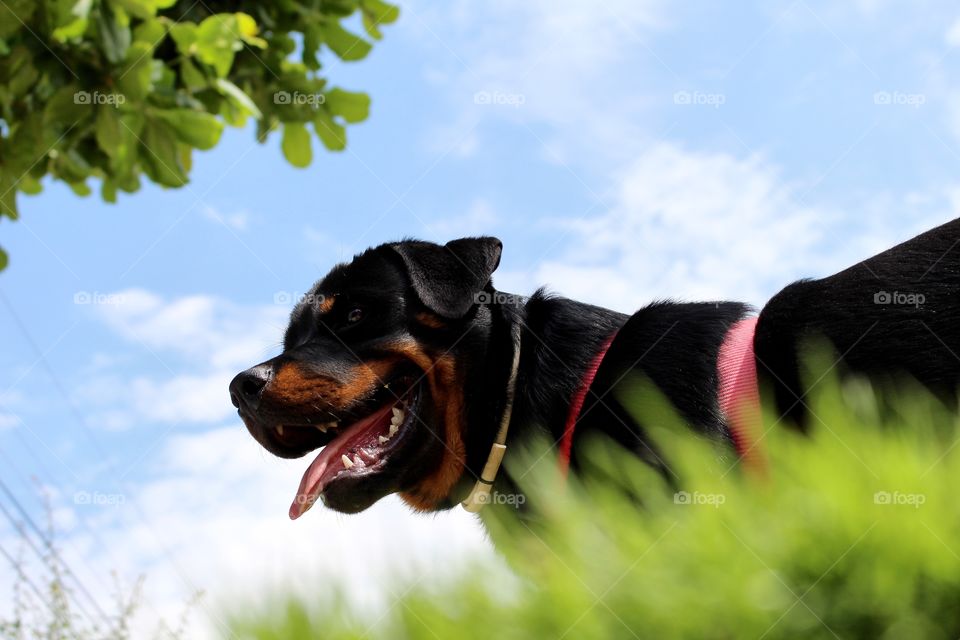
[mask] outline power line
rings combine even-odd
[[[11,565],[13,569],[17,572],[19,579],[29,586],[39,600],[43,602],[55,617],[56,612],[53,606],[36,585],[24,571],[20,563],[5,549],[0,544],[0,555],[3,555]]]
[[[47,361],[43,352],[39,347],[4,293],[0,289],[0,300],[9,312],[24,339],[34,353],[39,363],[47,373],[65,404],[93,446],[97,454],[103,459],[107,459],[105,452],[97,437],[89,427],[81,414],[70,398],[55,372]]]
[[[25,541],[30,548],[38,558],[42,564],[46,564],[50,561],[36,545],[32,539],[23,529],[22,524],[14,519],[14,518],[0,502],[0,511],[12,525],[19,535],[21,540]],[[90,622],[95,622],[87,610],[73,597],[73,603]],[[65,593],[69,598],[69,592],[65,591]]]
[[[40,470],[51,480],[53,485],[58,486],[65,484],[59,481],[57,475],[43,462],[42,457],[38,456],[31,445],[22,437],[21,430],[17,429],[15,433]],[[81,527],[96,543],[100,549],[106,551],[111,548],[96,529],[90,525],[84,517],[78,512],[74,511],[78,523]],[[7,463],[10,468],[19,475],[28,475],[17,469],[15,463],[1,448],[0,455]],[[140,600],[160,619],[160,613],[151,600],[142,594]],[[84,560],[86,566],[95,577],[99,586],[103,588],[107,587],[101,575],[97,572]]]
[[[29,515],[20,502],[0,478],[0,489],[14,505],[21,516],[38,537],[42,540],[47,551],[64,570],[64,574],[70,577],[104,621],[110,619],[83,583],[60,555],[52,543]],[[20,529],[17,522],[7,510],[0,505],[0,509],[15,528]],[[43,554],[36,549],[29,537],[20,533],[39,554],[43,560]],[[84,608],[79,607],[91,621],[96,622]]]

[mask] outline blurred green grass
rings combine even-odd
[[[811,434],[803,435],[768,416],[762,445],[770,470],[763,476],[742,469],[729,451],[680,428],[656,392],[639,379],[622,391],[635,412],[647,418],[652,438],[664,451],[677,478],[670,483],[642,463],[605,442],[591,442],[584,478],[564,482],[557,476],[555,456],[512,450],[506,458],[513,471],[531,469],[521,484],[531,503],[540,506],[535,516],[521,520],[509,505],[492,505],[482,513],[496,546],[514,568],[514,577],[479,562],[444,584],[374,586],[401,595],[389,609],[372,616],[332,593],[313,602],[272,593],[272,605],[246,605],[230,612],[232,631],[239,638],[387,638],[391,639],[482,638],[960,638],[960,450],[957,414],[908,384],[895,402],[878,402],[870,385],[858,380],[838,381],[825,360],[806,402],[813,415]]]

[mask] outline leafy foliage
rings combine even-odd
[[[307,166],[312,158],[310,126],[325,148],[336,151],[346,147],[346,125],[366,119],[370,102],[368,95],[330,86],[321,74],[321,55],[326,48],[343,61],[362,60],[381,36],[380,27],[398,19],[398,8],[381,0],[321,0],[261,2],[250,0],[5,0],[0,3],[0,217],[18,218],[16,193],[38,194],[44,175],[64,181],[79,195],[90,194],[89,178],[100,178],[102,198],[113,203],[118,191],[136,192],[143,176],[165,187],[179,187],[187,183],[193,150],[208,150],[217,144],[225,125],[240,127],[254,117],[260,142],[276,129],[283,128],[283,153],[294,166]],[[342,25],[359,13],[366,39]],[[0,270],[8,258],[0,249]]]
[[[543,507],[537,518],[520,521],[507,506],[490,506],[484,515],[498,546],[517,573],[507,578],[488,566],[475,566],[450,584],[392,588],[387,593],[405,594],[383,613],[351,610],[334,597],[318,602],[291,601],[282,606],[236,615],[234,629],[240,637],[265,639],[314,636],[320,628],[325,638],[694,638],[957,638],[960,630],[960,500],[960,448],[953,447],[960,435],[956,415],[918,391],[890,410],[881,410],[868,384],[821,381],[810,404],[818,419],[810,438],[778,425],[763,439],[768,472],[741,470],[726,452],[674,425],[654,392],[640,382],[629,395],[635,411],[655,416],[652,437],[664,448],[678,479],[671,484],[633,457],[599,441],[593,445],[586,481],[561,483],[552,456],[528,475],[522,490]],[[510,453],[507,460],[524,468],[537,457]]]

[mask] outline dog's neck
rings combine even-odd
[[[537,292],[522,305],[504,306],[494,312],[492,343],[500,345],[515,344],[507,336],[519,329],[522,340],[515,384],[515,395],[507,441],[511,451],[521,452],[527,444],[559,444],[577,392],[584,384],[587,370],[597,353],[626,319],[625,315],[595,306]],[[491,354],[488,369],[491,380],[509,381],[507,362],[512,354],[504,350]],[[501,469],[498,474],[497,491],[512,492],[514,484],[508,476],[509,470]],[[493,402],[495,416],[500,417],[506,408],[505,403]],[[480,449],[486,456],[491,450],[492,436],[488,434],[488,443]],[[474,459],[470,469],[482,469],[482,463]],[[497,395],[507,395],[506,385],[502,390],[497,386]],[[503,299],[520,300],[516,296],[501,294]],[[496,424],[494,419],[486,419],[486,424]]]
[[[626,321],[627,316],[607,309],[562,298],[548,297],[537,292],[524,307],[523,328],[524,347],[521,355],[516,405],[512,422],[516,425],[518,431],[531,432],[531,426],[555,443],[561,440],[571,404],[583,382],[588,367],[608,339]]]

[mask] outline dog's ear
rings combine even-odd
[[[499,263],[502,251],[502,242],[493,236],[455,239],[444,245],[419,241],[406,241],[391,246],[401,257],[406,267],[414,289],[420,299],[432,312],[447,318],[462,318],[477,301],[477,296],[486,286]]]

